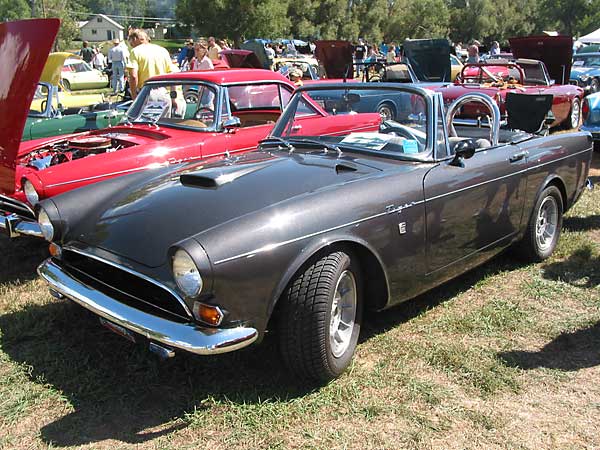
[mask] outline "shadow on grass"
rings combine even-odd
[[[187,426],[186,414],[214,408],[213,401],[239,404],[256,404],[269,399],[280,402],[290,401],[296,397],[305,395],[317,387],[296,384],[281,365],[273,338],[250,350],[208,357],[197,357],[181,352],[176,358],[162,362],[147,351],[145,346],[131,344],[101,326],[96,316],[68,301],[57,301],[51,304],[30,306],[21,311],[0,316],[1,348],[13,361],[29,365],[31,372],[27,375],[36,382],[47,383],[62,394],[74,406],[74,411],[43,427],[40,433],[44,443],[58,447],[82,445],[112,439],[134,444],[148,441]]]
[[[562,333],[538,351],[533,352],[523,351],[513,351],[500,353],[499,357],[508,365],[527,370],[543,367],[565,371],[575,371],[584,368],[594,367],[600,364],[600,322],[589,327],[572,332]]]
[[[36,268],[44,259],[48,257],[48,244],[45,240],[27,237],[22,237],[11,240],[4,235],[0,235],[0,283],[19,281],[27,281],[37,277]]]
[[[577,232],[584,231],[588,231],[596,229],[600,229],[600,215],[592,215],[585,217],[565,217],[563,220],[563,229],[566,231]]]
[[[305,395],[317,388],[294,380],[282,365],[274,337],[267,338],[262,344],[247,350],[208,357],[198,357],[181,352],[172,360],[161,362],[141,346],[131,345],[118,336],[100,326],[96,316],[68,301],[58,301],[45,305],[31,305],[19,311],[0,316],[0,345],[13,361],[25,364],[31,368],[30,379],[50,385],[67,398],[76,410],[41,428],[41,438],[47,444],[59,447],[83,445],[113,438],[127,443],[143,443],[187,426],[185,414],[213,407],[213,401],[247,405],[263,402],[267,399],[283,403]],[[518,268],[520,264],[506,256],[501,256],[487,264],[417,298],[382,314],[373,314],[363,326],[362,341],[411,319],[465,291],[486,278],[499,272]]]
[[[593,256],[591,247],[584,247],[577,250],[566,260],[545,265],[543,274],[544,278],[555,281],[560,281],[568,283],[578,287],[589,288],[594,288],[600,284],[600,258]]]

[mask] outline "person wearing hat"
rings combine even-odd
[[[108,62],[111,66],[112,71],[111,86],[113,90],[113,95],[124,91],[125,87],[124,71],[129,55],[127,48],[123,45],[120,45],[120,39],[113,39],[113,46],[108,53]]]
[[[302,86],[303,84],[302,78],[303,74],[302,70],[296,67],[294,67],[289,71],[289,75],[290,81],[291,81],[297,86]]]

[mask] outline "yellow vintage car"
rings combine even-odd
[[[107,75],[96,69],[92,68],[92,66],[75,55],[71,55],[65,61],[61,71],[61,80],[63,87],[67,90],[78,90],[104,88],[109,85],[109,80]]]
[[[451,80],[454,81],[461,72],[463,67],[462,63],[456,55],[450,54],[451,74]]]
[[[73,57],[72,53],[60,52],[56,52],[49,55],[40,80],[41,83],[47,83],[46,87],[38,89],[48,89],[48,85],[53,89],[57,91],[57,96],[51,98],[56,98],[63,109],[75,109],[97,104],[105,101],[103,94],[73,94],[65,90],[61,84],[62,72],[65,62]],[[46,100],[47,96],[45,92],[39,92],[40,95],[36,95],[30,106],[30,110],[39,112],[43,112],[47,107],[43,104]],[[58,107],[58,105],[53,106]]]

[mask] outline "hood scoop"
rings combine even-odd
[[[213,168],[209,168],[190,173],[183,174],[179,177],[180,181],[183,186],[204,188],[207,189],[216,189],[226,184],[231,183],[239,178],[249,174],[254,173],[270,165],[269,163],[260,163],[240,166],[235,165]]]

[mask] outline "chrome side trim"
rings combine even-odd
[[[167,286],[156,281],[156,280],[125,266],[97,256],[91,253],[67,245],[63,247],[63,251],[65,250],[73,252],[119,269],[129,273],[130,274],[140,278],[166,291],[174,297],[181,305],[189,316],[191,318],[193,317],[192,313],[183,299],[177,292]]]
[[[127,329],[170,347],[181,349],[200,355],[208,355],[229,352],[248,346],[258,338],[258,331],[250,327],[243,327],[218,329],[199,326],[193,323],[182,324],[164,319],[141,311],[123,304],[101,293],[79,281],[64,272],[49,258],[38,267],[38,274],[49,284],[51,289],[63,295],[99,316]]]
[[[419,200],[394,209],[386,208],[386,211],[360,219],[340,225],[301,236],[288,240],[277,243],[269,244],[257,249],[217,261],[213,264],[217,265],[241,258],[254,256],[256,254],[275,249],[279,247],[293,243],[305,239],[313,237],[350,226],[356,225],[367,221],[393,213],[400,213],[402,210],[424,203],[424,200]]]

